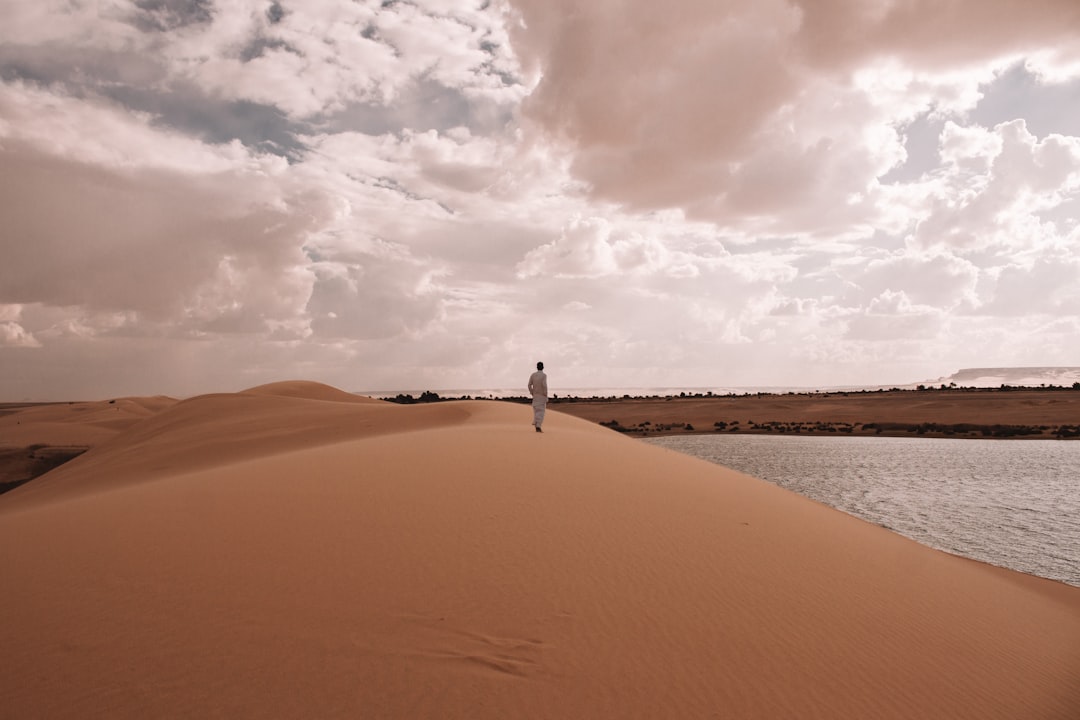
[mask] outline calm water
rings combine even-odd
[[[854,437],[804,437],[719,434],[651,438],[645,441],[705,459],[774,483],[944,551],[1080,586],[1080,442],[1044,440],[969,440]]]

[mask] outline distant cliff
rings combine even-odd
[[[997,387],[1001,385],[1035,387],[1046,385],[1071,386],[1080,380],[1080,367],[1009,367],[1005,368],[970,368],[962,369],[951,375],[926,384],[955,384],[962,387]]]

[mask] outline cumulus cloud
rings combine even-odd
[[[1032,263],[1024,265],[1010,264],[996,270],[990,275],[987,304],[980,309],[980,313],[998,316],[1029,316],[1035,314],[1064,315],[1075,319],[1080,302],[1080,259],[1071,251],[1037,257]]]
[[[15,84],[0,87],[0,109],[7,121],[0,131],[4,162],[0,174],[0,208],[6,220],[5,262],[0,268],[0,302],[35,303],[101,313],[132,312],[152,323],[167,323],[177,331],[198,333],[212,329],[249,332],[264,329],[268,322],[294,321],[303,309],[312,279],[295,269],[305,261],[300,249],[305,234],[315,228],[326,211],[324,197],[291,184],[287,167],[280,159],[252,154],[240,145],[209,146],[151,127],[144,117],[132,116],[108,107]]]
[[[1055,135],[1039,140],[1027,131],[1023,120],[1014,120],[991,129],[975,127],[963,128],[947,123],[941,136],[941,153],[944,164],[939,174],[925,184],[929,211],[919,224],[911,240],[920,247],[949,246],[973,251],[988,246],[1029,247],[1052,241],[1066,229],[1039,217],[1074,197],[1080,187],[1080,138]]]
[[[305,117],[342,109],[350,102],[369,101],[381,104],[391,102],[419,76],[472,95],[513,98],[521,92],[514,88],[516,67],[497,12],[453,3],[431,4],[360,2],[355,3],[307,2],[269,13],[265,2],[251,0],[217,5],[208,21],[169,38],[163,49],[172,75],[225,96],[273,105],[294,116]]]
[[[860,299],[873,298],[871,304],[889,293],[902,293],[903,297],[916,304],[951,310],[965,304],[969,307],[976,302],[976,286],[980,272],[978,267],[968,260],[948,253],[919,253],[901,252],[886,258],[872,260],[862,266],[850,269],[848,276],[860,289]]]
[[[826,203],[850,223],[873,212],[852,213],[846,206],[859,205],[877,178],[897,162],[897,142],[889,127],[941,102],[941,88],[955,87],[973,103],[988,66],[1033,48],[1076,48],[1080,18],[1068,0],[1046,0],[1033,6],[996,2],[991,13],[982,2],[877,4],[834,2],[682,3],[678,11],[638,0],[604,0],[587,4],[515,0],[522,24],[515,37],[526,64],[542,78],[523,108],[547,136],[561,140],[573,157],[573,172],[588,183],[594,196],[642,208],[682,206],[701,217],[729,222],[760,217],[770,210],[817,207],[819,212],[800,217],[802,228],[812,229],[829,221],[819,208]],[[892,93],[874,94],[858,71],[883,64],[891,68]],[[907,103],[898,117],[896,103]]]
[[[562,231],[559,238],[529,252],[518,266],[518,277],[526,278],[542,275],[552,275],[558,278],[599,278],[618,274],[637,275],[661,272],[683,276],[693,276],[699,273],[696,266],[688,262],[675,263],[666,247],[656,239],[633,233],[620,233],[613,230],[611,223],[602,218],[585,218],[575,217]]]
[[[0,347],[40,347],[41,343],[20,324],[22,305],[0,305]]]
[[[1080,10],[1072,0],[916,2],[689,0],[675,8],[637,0],[447,0],[390,2],[150,0],[85,3],[15,0],[0,27],[0,294],[0,392],[85,396],[57,377],[92,376],[91,387],[183,394],[304,376],[353,389],[425,389],[518,386],[520,369],[543,357],[562,386],[850,383],[937,376],[960,364],[1075,363],[1080,225],[1080,126],[1071,120],[1080,79]],[[172,384],[154,386],[154,367]]]
[[[928,306],[914,305],[903,291],[891,291],[887,290],[870,302],[865,312],[849,318],[847,337],[854,340],[893,341],[917,338],[932,339],[938,334],[944,314],[938,309]]]

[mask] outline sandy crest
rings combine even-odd
[[[300,384],[296,393],[215,395],[176,405],[43,478],[0,497],[0,647],[0,695],[5,717],[243,717],[1042,718],[1076,719],[1080,703],[1080,589],[946,555],[757,480],[551,412],[543,434],[533,433],[528,407],[480,401],[406,407],[315,398]]]
[[[108,437],[88,452],[22,488],[14,503],[53,498],[63,500],[79,494],[104,490],[122,485],[294,450],[324,445],[369,435],[376,435],[454,422],[466,417],[462,410],[445,404],[421,406],[411,413],[404,407],[383,401],[357,396],[318,383],[286,382],[257,387],[238,393],[205,395],[173,403],[115,437]]]

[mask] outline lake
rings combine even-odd
[[[992,564],[1080,586],[1080,441],[845,437],[780,437],[739,434],[661,436],[643,441],[705,459],[773,483],[899,533],[934,548]]]

